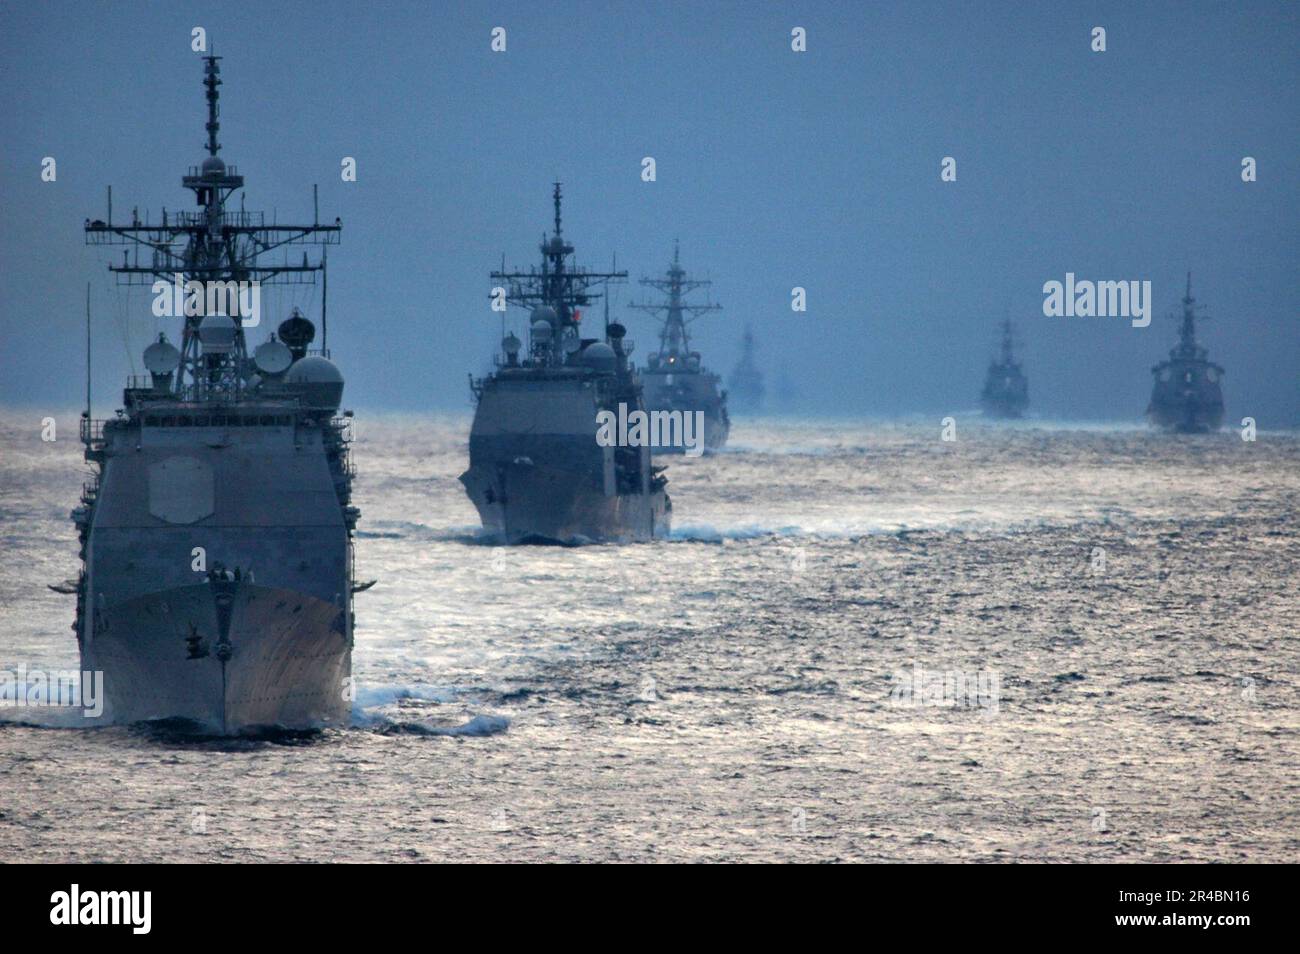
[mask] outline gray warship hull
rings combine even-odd
[[[997,419],[1019,419],[1023,417],[1029,403],[1027,385],[1023,377],[1007,375],[992,371],[981,395],[981,405],[985,416]]]
[[[344,724],[350,719],[350,653],[345,614],[338,606],[301,592],[240,581],[226,584],[208,582],[149,593],[96,614],[94,635],[83,655],[83,670],[103,672],[106,720],[119,723],[181,718],[210,733],[240,732],[272,727],[302,729]]]
[[[1162,382],[1158,376],[1147,413],[1148,420],[1157,427],[1177,433],[1204,433],[1216,430],[1221,426],[1224,415],[1224,404],[1221,387],[1218,382],[1206,380],[1204,368],[1175,372]]]
[[[703,412],[704,431],[703,448],[706,453],[714,452],[725,446],[729,433],[730,423],[726,408],[725,397],[719,393],[717,375],[687,372],[661,373],[648,369],[641,372],[644,389],[644,401],[648,411],[679,411],[684,414]],[[652,447],[653,454],[683,454],[687,448],[679,444]]]
[[[671,502],[650,465],[649,447],[601,447],[597,442],[597,412],[613,400],[601,397],[601,389],[615,385],[612,380],[552,368],[540,373],[505,369],[482,387],[470,436],[470,466],[460,478],[481,519],[484,530],[508,543],[640,542],[667,536],[671,528]]]
[[[79,582],[77,631],[84,670],[104,672],[105,721],[117,723],[157,719],[188,719],[209,732],[234,734],[267,727],[312,729],[346,722],[350,718],[353,572],[350,531],[358,514],[347,505],[350,469],[342,422],[286,405],[229,406],[218,414],[206,407],[152,402],[137,404],[135,415],[88,427],[88,456],[102,468],[74,515],[81,530],[85,568]]]
[[[588,484],[589,474],[523,462],[503,461],[495,465],[474,465],[460,477],[479,514],[484,531],[508,543],[640,542],[666,536],[671,528],[671,513],[666,493],[607,495]]]

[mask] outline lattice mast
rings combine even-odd
[[[169,214],[164,207],[160,223],[143,222],[135,208],[130,225],[112,222],[112,192],[109,188],[107,220],[86,221],[87,245],[124,245],[122,263],[108,265],[120,285],[151,285],[157,295],[162,281],[169,289],[178,273],[184,282],[202,282],[205,311],[208,283],[247,282],[262,285],[315,284],[317,272],[324,272],[324,259],[312,263],[305,249],[300,264],[290,264],[286,248],[291,245],[325,246],[339,243],[342,222],[320,224],[315,200],[312,225],[265,224],[263,212],[226,211],[227,201],[245,184],[242,176],[220,158],[219,119],[220,56],[205,56],[204,82],[207,105],[207,158],[182,178],[183,187],[193,191],[198,211]],[[220,360],[201,354],[197,332],[204,314],[186,315],[183,324],[180,367],[172,388],[178,395],[195,398],[235,398],[242,389],[249,368],[242,316],[235,314],[235,338],[231,352]],[[286,249],[281,264],[264,264],[260,259],[279,247]]]
[[[1014,337],[1014,328],[1011,320],[1007,319],[1001,323],[1000,356],[999,363],[1003,366],[1009,366],[1015,364],[1013,351]]]
[[[1199,309],[1191,293],[1191,277],[1190,270],[1187,274],[1187,281],[1185,295],[1182,300],[1183,310],[1181,318],[1179,344],[1174,353],[1177,357],[1196,359],[1204,359],[1207,351],[1200,347],[1196,341],[1195,324],[1197,318],[1208,319],[1207,315],[1197,313]]]
[[[705,313],[722,310],[720,304],[692,304],[685,301],[685,296],[696,289],[711,287],[711,280],[691,279],[680,265],[679,244],[675,241],[673,260],[664,278],[641,278],[639,284],[659,290],[667,295],[667,300],[658,304],[644,303],[631,303],[627,307],[656,315],[663,314],[663,322],[660,332],[660,355],[666,359],[690,354],[688,325]]]
[[[552,326],[551,339],[540,348],[535,340],[532,355],[549,366],[563,364],[565,354],[564,341],[580,339],[581,310],[605,295],[589,291],[594,287],[625,282],[628,272],[622,271],[595,272],[573,263],[574,247],[563,238],[561,212],[562,199],[561,182],[555,182],[553,194],[554,214],[554,233],[548,238],[544,233],[540,247],[542,262],[540,269],[533,267],[526,271],[494,271],[489,275],[493,281],[504,283],[507,303],[528,308],[536,321],[544,317]],[[553,315],[538,311],[552,308]]]

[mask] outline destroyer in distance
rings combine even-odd
[[[651,414],[668,413],[671,424],[686,427],[699,418],[703,424],[702,447],[705,452],[716,451],[725,445],[730,429],[726,392],[720,389],[720,376],[703,367],[700,353],[691,349],[688,328],[690,321],[706,313],[721,310],[718,304],[691,304],[684,299],[688,292],[711,285],[708,280],[692,279],[680,265],[679,248],[675,244],[673,260],[664,278],[642,279],[640,283],[665,293],[666,300],[653,304],[633,304],[628,307],[663,317],[659,335],[659,349],[649,355],[641,373],[646,407]],[[653,450],[663,453],[688,453],[687,440],[655,441]]]

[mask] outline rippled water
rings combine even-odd
[[[993,428],[959,418],[956,442],[941,442],[939,423],[740,422],[724,455],[670,461],[674,539],[632,546],[498,548],[477,542],[475,514],[456,479],[465,463],[468,417],[360,416],[357,447],[358,577],[379,582],[359,597],[355,670],[361,686],[353,729],[251,740],[195,740],[165,726],[58,729],[13,722],[76,723],[65,713],[0,711],[0,857],[48,860],[1296,860],[1300,839],[1300,694],[1298,687],[1300,440],[1293,432],[1172,438],[1137,429],[1040,424]],[[45,588],[77,573],[75,534],[67,516],[84,477],[73,415],[60,419],[60,442],[41,443],[39,414],[9,411],[0,418],[0,668],[76,666],[72,599]],[[915,670],[984,677],[988,692],[947,705],[900,705]]]

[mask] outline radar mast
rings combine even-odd
[[[673,260],[664,278],[641,278],[638,284],[656,289],[667,294],[667,301],[658,304],[632,303],[627,307],[652,314],[664,316],[660,334],[659,361],[675,365],[678,358],[691,354],[687,325],[705,313],[722,310],[721,304],[689,304],[683,297],[693,290],[711,287],[712,281],[690,278],[680,264],[679,243],[675,241]]]
[[[589,290],[598,286],[626,282],[627,271],[595,272],[576,265],[571,259],[576,249],[562,237],[562,184],[556,181],[553,188],[554,232],[549,238],[544,234],[539,248],[542,254],[542,267],[510,271],[504,270],[490,272],[491,280],[503,283],[507,303],[530,309],[534,323],[545,320],[552,328],[548,340],[534,338],[532,351],[534,358],[549,367],[564,363],[566,341],[580,341],[581,310],[603,295]]]
[[[183,176],[182,185],[193,192],[198,211],[169,213],[163,209],[160,222],[143,222],[135,210],[129,224],[112,222],[111,188],[107,220],[85,221],[87,245],[124,245],[122,263],[108,265],[120,285],[157,287],[164,282],[170,292],[178,274],[185,287],[172,297],[183,302],[184,318],[180,368],[171,388],[184,399],[238,398],[251,374],[244,333],[245,315],[240,314],[238,289],[274,285],[315,284],[317,272],[324,272],[324,259],[312,263],[305,249],[300,263],[290,263],[287,247],[298,245],[324,246],[338,243],[342,225],[337,217],[333,224],[267,225],[263,212],[226,211],[227,200],[245,185],[236,168],[220,158],[219,119],[220,56],[203,56],[207,122],[206,160]],[[224,354],[203,354],[198,331],[212,301],[219,306],[211,310],[235,319],[230,351]],[[263,263],[261,259],[276,249],[285,249],[280,264]]]

